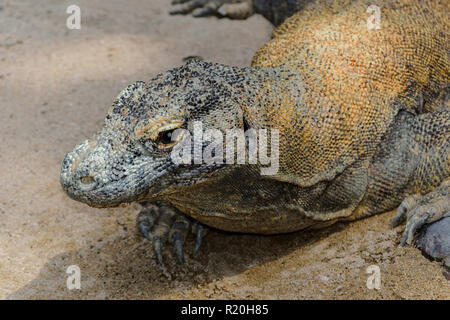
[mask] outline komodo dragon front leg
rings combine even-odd
[[[188,217],[163,201],[157,201],[153,202],[144,202],[140,204],[145,207],[140,212],[137,219],[137,226],[142,233],[153,245],[158,264],[163,265],[162,252],[164,244],[168,241],[175,247],[177,258],[180,264],[184,264],[184,255],[183,246],[186,238],[190,230],[191,230],[195,238],[194,251],[193,253],[194,257],[198,254],[203,238],[207,231],[207,228],[198,222]]]
[[[405,113],[399,115],[397,121],[382,143],[369,171],[370,179],[368,191],[355,213],[356,218],[390,210],[400,203],[392,223],[395,227],[406,221],[405,229],[399,245],[412,244],[417,237],[417,245],[429,256],[443,261],[450,268],[450,178],[450,142],[448,138],[449,123],[450,115],[446,109],[416,116]]]

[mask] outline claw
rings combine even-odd
[[[397,210],[396,213],[395,217],[393,219],[391,224],[394,229],[396,227],[403,223],[406,219],[406,214],[407,210],[406,207],[403,206],[403,203],[401,204]]]
[[[153,245],[157,261],[157,262],[159,265],[163,265],[162,256],[162,245],[161,238],[159,237],[154,237],[152,243],[153,241]]]
[[[193,256],[195,257],[198,255],[202,242],[202,240],[207,231],[207,229],[201,224],[197,222],[196,222],[194,226],[193,227],[193,231],[195,235],[195,240]]]
[[[406,244],[411,244],[416,233],[418,229],[422,227],[427,221],[429,218],[429,214],[425,214],[421,216],[414,216],[414,218],[413,219],[408,222],[403,235],[400,243],[399,246],[403,246]]]
[[[405,221],[407,217],[406,215],[409,210],[415,206],[418,197],[416,196],[410,196],[405,199],[400,205],[397,210],[396,214],[392,221],[392,227],[396,227]]]
[[[177,256],[179,264],[182,265],[184,264],[184,259],[183,246],[184,240],[179,232],[175,233],[174,232],[173,240]]]
[[[162,266],[163,262],[162,251],[165,244],[168,240],[174,246],[179,264],[183,265],[185,261],[183,247],[187,235],[192,225],[192,231],[195,236],[194,257],[198,254],[202,241],[203,236],[206,234],[207,228],[197,222],[193,225],[190,219],[176,210],[175,208],[166,205],[162,202],[160,203],[156,202],[153,204],[142,204],[149,207],[142,210],[139,214],[137,220],[138,227],[142,233],[153,245],[157,263]]]

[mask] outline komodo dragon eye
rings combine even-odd
[[[139,139],[150,140],[158,149],[162,150],[166,150],[171,148],[183,139],[181,134],[177,134],[176,130],[181,128],[183,122],[179,120],[167,120],[165,121],[159,121],[155,123],[147,124],[141,126],[135,127],[135,137]]]
[[[168,147],[172,147],[178,141],[172,141],[172,137],[175,130],[173,129],[171,130],[169,130],[161,132],[158,135],[157,142],[158,146],[163,146],[167,148]]]

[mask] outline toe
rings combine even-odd
[[[138,227],[141,232],[148,240],[152,241],[152,228],[154,225],[159,216],[159,212],[157,208],[151,207],[150,208],[146,208],[141,211],[138,215],[137,222]]]
[[[139,229],[146,238],[152,243],[158,265],[163,265],[163,261],[162,252],[167,240],[174,246],[178,262],[182,265],[185,261],[183,246],[184,246],[185,240],[191,229],[195,236],[194,257],[198,254],[203,237],[208,229],[196,221],[192,227],[192,220],[173,207],[162,202],[149,203],[144,206],[148,206],[140,212],[137,218],[137,224]]]
[[[154,250],[156,256],[157,262],[159,265],[163,265],[162,253],[163,243],[161,237],[157,236],[155,236],[152,241]]]
[[[183,246],[190,227],[190,223],[188,219],[183,215],[178,215],[175,220],[171,228],[169,237],[175,248],[176,253],[179,264],[184,264],[184,257]]]
[[[192,12],[194,9],[202,7],[206,2],[205,0],[192,0],[181,4],[176,8],[175,8],[169,12],[169,13],[173,15],[176,14],[186,14]]]
[[[241,2],[243,3],[238,3],[224,4],[217,10],[218,14],[224,17],[228,17],[232,19],[245,19],[251,16],[254,12],[252,4],[248,2]]]
[[[194,248],[193,256],[195,257],[198,255],[202,242],[203,238],[206,234],[208,229],[205,226],[198,222],[195,222],[192,229],[195,237],[195,241]]]
[[[400,246],[404,246],[406,244],[412,244],[412,243],[417,232],[427,221],[429,219],[429,215],[425,214],[421,215],[417,214],[418,215],[413,215],[411,219],[408,220],[403,236],[400,243]]]
[[[395,227],[399,225],[405,221],[407,216],[406,215],[408,211],[412,210],[416,205],[418,197],[417,195],[413,195],[406,198],[400,205],[397,210],[395,217],[394,217],[392,222],[392,226]]]

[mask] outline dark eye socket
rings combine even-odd
[[[160,132],[158,136],[158,143],[165,145],[171,144],[172,142],[172,137],[174,130],[167,130],[169,131]]]

